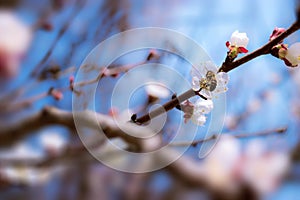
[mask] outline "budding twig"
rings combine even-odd
[[[233,62],[230,62],[227,58],[225,62],[224,62],[219,70],[219,72],[228,72],[253,59],[257,57],[263,55],[268,54],[270,53],[273,46],[274,46],[287,37],[296,31],[299,30],[300,26],[300,21],[298,20],[293,24],[284,32],[274,39],[270,41],[263,46],[249,54]],[[170,110],[174,108],[184,101],[194,96],[200,94],[197,92],[195,92],[191,89],[176,98],[178,99],[173,99],[166,103],[162,106],[165,110],[166,111]],[[136,119],[136,122],[142,124],[149,121],[151,119],[150,116],[153,118],[163,113],[164,113],[161,108],[158,108],[146,114],[141,117]]]
[[[279,36],[265,44],[265,45],[254,51],[253,52],[246,55],[241,58],[236,60],[233,62],[224,62],[219,70],[219,72],[228,72],[251,60],[259,56],[264,55],[271,53],[271,49],[281,41],[296,31],[299,30],[300,26],[300,21],[297,20],[294,24],[293,24],[284,32],[279,35]]]

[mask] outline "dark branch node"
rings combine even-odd
[[[137,115],[138,114],[133,114],[131,117],[131,121],[135,123],[136,123]]]

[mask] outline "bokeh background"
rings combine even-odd
[[[207,173],[213,189],[186,184],[164,169],[155,172],[139,175],[123,173],[109,168],[96,161],[70,158],[67,162],[63,159],[58,162],[41,167],[32,166],[21,162],[8,162],[12,159],[18,160],[44,159],[61,153],[65,146],[80,144],[80,140],[68,129],[60,126],[47,127],[36,131],[10,145],[2,145],[0,155],[0,199],[7,199],[208,199],[221,196],[215,195],[215,191],[231,191],[231,187],[243,180],[251,187],[246,196],[251,199],[253,193],[264,199],[297,199],[300,195],[300,144],[299,140],[300,100],[300,70],[286,67],[282,61],[266,54],[230,72],[229,90],[227,94],[227,110],[223,131],[227,136],[242,133],[253,134],[272,129],[287,128],[285,134],[268,134],[262,137],[251,137],[241,138],[227,137],[221,140],[208,159],[198,160],[199,146],[191,147],[185,155],[199,161],[199,170],[203,170]],[[154,0],[150,1],[128,0],[85,1],[81,0],[15,0],[0,2],[1,7],[16,17],[30,30],[31,39],[27,49],[15,58],[21,63],[13,65],[17,69],[12,77],[1,75],[0,110],[1,127],[7,127],[42,109],[46,105],[51,105],[71,112],[72,92],[67,89],[59,90],[69,86],[69,77],[76,74],[77,70],[89,52],[99,43],[112,35],[132,28],[149,27],[163,27],[178,31],[188,36],[200,44],[215,63],[219,65],[225,60],[227,50],[225,43],[234,31],[246,32],[250,40],[248,47],[250,52],[266,43],[275,27],[289,27],[295,20],[296,0],[251,0],[214,0],[210,1],[200,0]],[[118,77],[108,77],[102,84],[107,90],[99,88],[99,99],[105,103],[101,104],[98,111],[104,114],[113,114],[109,103],[110,91]],[[114,61],[116,65],[133,64],[144,61],[150,50],[130,53],[122,59]],[[174,67],[185,64],[181,59],[160,51],[156,51],[161,57],[152,62],[163,63]],[[144,92],[135,99],[138,111],[148,95]],[[284,40],[289,45],[299,41],[299,32]],[[56,88],[59,94],[47,95],[50,87]],[[181,74],[189,78],[189,71],[180,69]],[[11,35],[22,38],[23,31]],[[0,23],[0,29],[6,29],[7,25]],[[6,48],[0,45],[0,55]],[[180,112],[176,111],[178,116],[173,119],[178,120]],[[163,96],[162,102],[169,99]]]

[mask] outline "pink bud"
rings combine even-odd
[[[194,104],[189,101],[190,100],[187,100],[181,104],[181,109],[184,113],[183,117],[184,119],[184,123],[188,123],[186,122],[192,117],[194,108]]]
[[[39,24],[38,28],[42,29],[40,30],[48,31],[52,31],[53,29],[53,25],[50,23],[46,21],[41,21]]]
[[[230,46],[230,42],[228,40],[226,43],[226,47],[229,48]]]
[[[69,83],[72,84],[74,83],[74,76],[72,74],[69,78]]]
[[[273,40],[274,39],[280,35],[282,33],[286,31],[284,28],[278,28],[276,26],[272,33],[269,39],[269,41]],[[282,42],[283,41],[279,42],[282,43]]]
[[[110,75],[112,78],[115,78],[119,76],[119,73],[114,73]]]
[[[115,117],[119,115],[119,110],[115,107],[113,107],[109,109],[108,115],[112,117]]]
[[[154,49],[151,49],[149,52],[149,54],[147,58],[148,61],[154,59],[159,59],[160,57],[159,53]]]
[[[62,99],[63,97],[63,93],[61,91],[54,89],[53,88],[50,92],[50,95],[54,97],[56,101],[57,100],[58,101]]]

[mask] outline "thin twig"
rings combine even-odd
[[[236,138],[248,138],[253,137],[268,136],[274,134],[282,134],[286,132],[287,131],[287,127],[283,127],[279,128],[273,129],[261,131],[253,133],[241,133],[237,134],[227,133],[221,135],[230,135],[235,137]],[[202,143],[214,140],[218,138],[217,135],[211,135],[210,137],[203,139],[196,140],[192,142],[185,141],[181,142],[176,142],[168,144],[171,146],[191,146],[189,145],[195,146]]]
[[[95,79],[80,82],[76,83],[72,86],[73,88],[78,87],[82,87],[86,85],[95,83],[101,80],[102,78],[117,75],[123,72],[126,72],[136,67],[144,64],[148,62],[146,61],[142,61],[134,64],[125,65],[117,67],[113,67],[109,66],[103,69]],[[5,113],[17,111],[20,109],[22,109],[30,107],[34,102],[42,99],[48,96],[49,96],[49,92],[43,92],[41,93],[33,96],[23,100],[15,102],[11,103],[13,102],[8,101],[0,104],[0,109],[2,114]],[[70,90],[70,86],[66,86],[68,87],[55,88],[58,90],[62,92]],[[60,75],[64,75],[62,74],[67,73],[70,71],[72,72],[74,69],[74,67],[71,67],[61,72]],[[76,92],[76,89],[72,91]]]
[[[64,24],[59,31],[57,36],[56,37],[48,50],[44,56],[41,60],[33,69],[32,74],[31,72],[31,77],[35,77],[41,69],[40,69],[45,63],[52,54],[54,49],[59,41],[68,29],[72,23],[72,22],[80,12],[78,12],[82,9],[81,0],[77,0],[75,3],[75,7],[73,11],[70,15],[66,20]]]
[[[76,87],[82,87],[86,85],[92,84],[98,82],[104,77],[113,76],[113,75],[117,75],[122,72],[126,72],[130,70],[131,69],[143,64],[147,63],[147,61],[143,61],[134,64],[126,65],[120,67],[116,67],[110,68],[109,66],[104,68],[100,72],[98,76],[94,79],[86,81],[79,82],[74,85]]]

